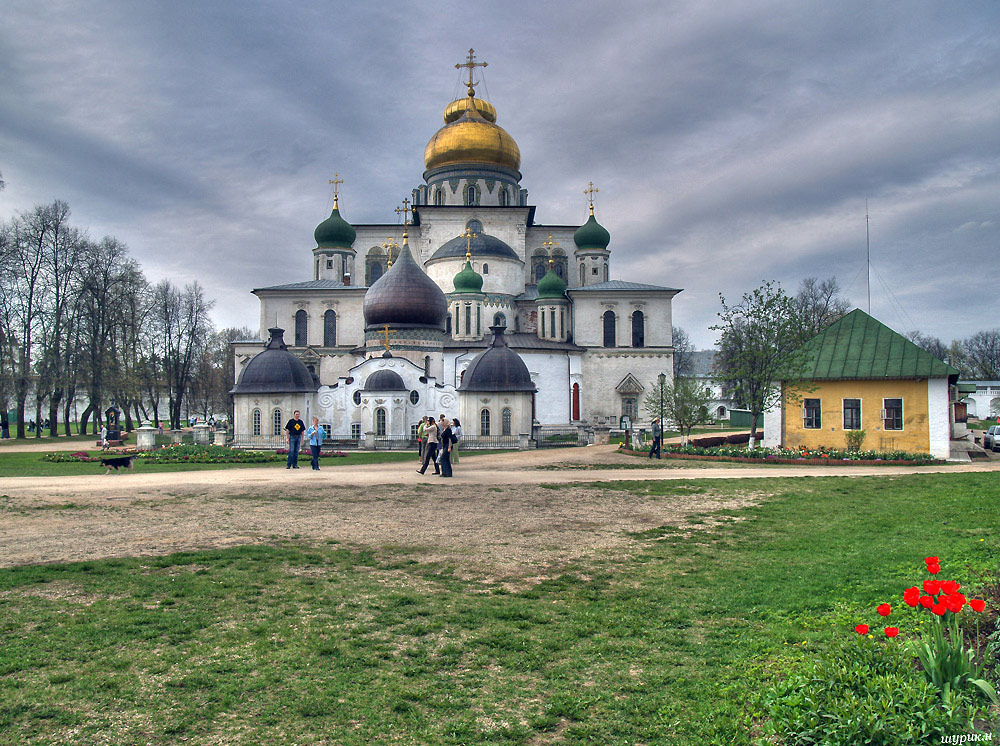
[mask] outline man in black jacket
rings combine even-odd
[[[288,457],[286,465],[286,469],[294,468],[298,469],[297,461],[301,443],[302,436],[305,430],[305,424],[300,418],[300,410],[295,410],[293,414],[293,418],[286,423],[285,428],[288,444]]]

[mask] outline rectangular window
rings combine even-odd
[[[903,430],[903,403],[901,398],[886,398],[882,400],[884,408],[882,413],[883,425],[885,430]]]
[[[861,399],[851,398],[853,399],[843,399],[843,429],[848,430],[854,430],[861,429]]]
[[[816,398],[806,398],[803,403],[803,426],[807,429],[821,429],[821,400]]]
[[[592,270],[592,274],[594,275],[598,275],[599,273],[599,268],[597,267],[593,267]]]
[[[326,265],[328,269],[332,269],[333,267],[333,260],[331,259],[327,259],[327,263]]]
[[[351,438],[358,441],[361,437],[361,423],[351,423]]]
[[[410,429],[410,437],[411,441],[417,441],[418,437],[418,430],[419,424],[411,424]]]

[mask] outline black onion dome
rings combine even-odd
[[[229,393],[233,394],[314,393],[319,388],[313,376],[302,361],[288,350],[283,340],[283,328],[269,328],[271,337],[264,350],[249,361],[242,372],[236,385]]]
[[[526,364],[518,354],[508,347],[504,335],[505,326],[490,326],[494,335],[491,346],[477,356],[466,370],[459,390],[480,392],[535,392],[536,388],[530,377]]]
[[[464,236],[458,236],[446,242],[432,255],[431,260],[447,258],[458,258],[465,257],[468,249],[474,257],[496,257],[521,261],[516,252],[507,244],[494,236],[486,234],[479,234],[471,240]]]
[[[374,283],[365,294],[363,309],[367,329],[388,325],[399,328],[423,327],[444,330],[447,313],[447,303],[443,292],[416,263],[411,254],[408,245],[404,243],[401,252],[387,272]]]
[[[399,374],[391,370],[378,370],[370,375],[367,379],[364,386],[364,391],[403,391],[407,390],[404,382]]]

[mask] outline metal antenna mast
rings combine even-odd
[[[866,259],[867,281],[867,308],[869,316],[871,312],[870,274],[871,276],[870,247],[869,214],[868,207],[868,200],[866,197]]]

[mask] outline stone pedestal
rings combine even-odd
[[[609,444],[610,440],[610,427],[595,426],[593,430],[593,443],[600,445]]]
[[[194,435],[194,443],[200,445],[206,445],[209,443],[210,431],[210,427],[206,424],[200,423],[195,425],[193,429]]]
[[[375,433],[371,431],[364,433],[364,436],[362,440],[362,445],[363,449],[371,451],[375,450]]]
[[[155,449],[155,441],[157,429],[147,422],[138,429],[137,434],[136,449],[139,451],[146,451]]]
[[[213,437],[212,441],[214,445],[225,445],[227,438],[227,431],[223,429],[217,429],[212,432]]]
[[[179,429],[175,430],[171,430],[172,443],[177,444],[182,444],[183,431]]]
[[[530,441],[529,437],[527,433],[521,433],[518,437],[518,450],[528,450],[530,447]]]

